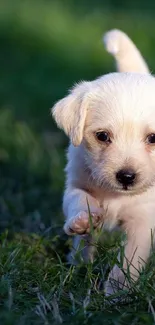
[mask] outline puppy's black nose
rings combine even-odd
[[[123,169],[119,171],[118,171],[116,175],[116,178],[118,182],[124,186],[126,186],[126,187],[130,185],[133,185],[136,175],[133,170],[127,170]]]

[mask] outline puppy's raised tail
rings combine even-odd
[[[123,32],[119,30],[115,29],[111,30],[104,34],[103,39],[103,41],[105,45],[106,50],[111,54],[112,54],[115,59],[116,63],[117,71],[122,72],[137,72],[149,74],[149,70],[147,65],[145,61],[140,52],[130,38]]]

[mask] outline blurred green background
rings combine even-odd
[[[62,219],[61,204],[64,181],[65,150],[67,146],[68,140],[63,133],[58,130],[50,114],[50,109],[56,101],[64,96],[72,85],[81,80],[90,80],[115,69],[112,58],[105,52],[102,42],[102,34],[109,29],[118,28],[126,32],[133,40],[142,52],[148,63],[153,73],[155,69],[155,34],[154,29],[155,1],[149,1],[95,0],[67,0],[56,1],[48,0],[4,0],[0,0],[0,7],[0,150],[0,230],[2,231],[6,228],[16,231],[38,232],[43,233],[50,229],[54,230],[61,225]]]

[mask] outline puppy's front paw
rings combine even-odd
[[[80,235],[89,233],[91,228],[89,215],[87,212],[83,211],[81,211],[74,217],[70,219],[65,223],[64,227],[64,231],[69,235],[79,234]],[[93,228],[97,228],[101,222],[102,216],[99,214],[95,213],[91,213],[91,217],[92,223]]]

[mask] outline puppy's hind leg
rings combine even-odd
[[[73,244],[71,252],[68,255],[68,262],[71,264],[79,264],[80,262],[85,263],[93,262],[95,251],[95,245],[93,242],[93,240],[92,235],[86,235],[82,236],[76,235],[73,239]]]

